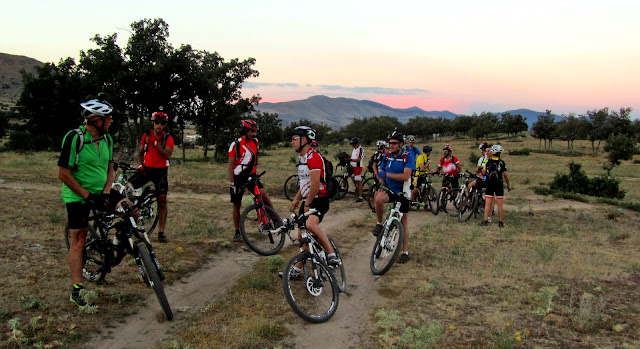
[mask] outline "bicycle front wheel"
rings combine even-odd
[[[438,196],[437,192],[433,186],[429,186],[429,188],[427,192],[428,206],[431,211],[434,215],[437,215],[438,211]]]
[[[284,192],[285,196],[289,201],[293,201],[299,189],[298,175],[294,173],[294,175],[289,176],[286,180],[284,184]]]
[[[336,194],[334,198],[335,200],[339,200],[345,197],[348,192],[349,188],[349,184],[347,180],[342,176],[338,175],[333,177],[336,181],[338,185],[337,186]]]
[[[87,241],[83,253],[83,264],[82,277],[91,282],[102,282],[109,270],[106,253],[108,248],[110,251],[110,246],[105,246],[105,241],[98,239],[94,228],[89,224],[89,231],[87,237]]]
[[[168,320],[173,320],[173,314],[165,294],[162,282],[157,272],[156,265],[153,261],[150,255],[146,245],[141,243],[137,245],[139,255],[141,259],[144,270],[149,280],[151,286],[152,286],[160,304],[162,309],[166,316]]]
[[[397,258],[400,252],[404,236],[404,232],[402,224],[397,220],[394,219],[391,223],[388,228],[384,230],[378,237],[372,251],[370,261],[370,266],[371,270],[374,275],[383,275],[390,269]]]
[[[377,184],[376,186],[375,183],[369,189],[368,197],[368,201],[367,201],[370,208],[374,213],[375,211],[375,194],[377,190]]]
[[[346,292],[347,283],[346,279],[346,275],[343,262],[342,257],[333,239],[330,235],[326,235],[337,256],[340,260],[340,264],[336,266],[329,265],[329,269],[330,268],[334,274],[336,281],[341,292]]]
[[[452,188],[447,194],[445,202],[445,206],[444,211],[448,213],[448,211],[447,207],[450,202],[453,207],[453,209],[456,214],[458,210],[460,205],[461,197],[462,193],[460,188]]]
[[[292,258],[287,264],[282,275],[283,283],[283,288],[287,301],[296,314],[308,322],[317,323],[325,322],[331,318],[337,309],[338,305],[340,291],[333,273],[325,263],[307,253],[302,253]],[[295,264],[302,268],[299,272],[294,269]]]
[[[245,209],[241,215],[240,222],[240,231],[243,238],[247,245],[256,253],[266,256],[278,253],[283,247],[285,240],[285,235],[283,232],[275,234],[270,231],[277,228],[282,225],[282,221],[277,213],[271,207],[260,204],[253,204]]]
[[[465,193],[462,193],[458,210],[458,219],[461,223],[467,220],[465,215],[470,214],[472,215],[470,204],[472,195],[470,196]]]

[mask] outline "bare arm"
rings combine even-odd
[[[511,191],[510,180],[507,172],[505,171],[503,174],[505,182],[507,185],[508,192],[509,191]]]
[[[144,161],[144,145],[141,145],[138,152],[137,158],[139,167],[143,165]]]
[[[233,157],[229,157],[228,166],[229,179],[229,183],[234,183],[234,172],[233,170],[235,162],[235,158]]]
[[[393,180],[397,181],[401,181],[403,182],[408,180],[411,178],[413,170],[410,168],[405,167],[403,173],[399,174],[389,173],[387,171],[387,177]]]

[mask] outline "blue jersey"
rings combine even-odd
[[[420,150],[416,147],[415,146],[411,147],[408,147],[410,146],[406,145],[402,147],[403,152],[408,152],[410,153],[417,159],[418,156],[422,154]]]
[[[415,166],[416,161],[414,155],[410,152],[405,152],[396,156],[388,152],[387,154],[381,162],[380,169],[386,171],[387,173],[400,174],[404,173],[405,168],[408,168],[415,172],[416,167]],[[411,178],[405,181],[397,181],[386,177],[385,179],[385,183],[387,187],[395,192],[403,192],[407,198],[410,198],[410,192]]]

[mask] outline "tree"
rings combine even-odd
[[[455,134],[461,133],[465,138],[473,126],[473,117],[471,116],[460,115],[455,117],[451,122],[451,129]]]
[[[479,115],[474,113],[472,116],[473,121],[473,125],[470,130],[470,134],[473,138],[477,140],[484,139],[491,134],[495,133],[498,129],[500,124],[497,114],[489,112],[483,112]]]
[[[545,144],[545,150],[547,150],[547,139],[549,142],[549,150],[552,146],[552,141],[556,136],[556,124],[554,123],[555,117],[551,114],[551,110],[546,110],[545,114],[538,116],[538,120],[532,125],[532,131],[533,136],[540,139],[540,143],[544,138]]]
[[[592,154],[596,154],[599,149],[601,141],[608,137],[608,131],[606,125],[609,112],[608,108],[604,108],[599,110],[587,111],[587,116],[589,120],[590,124],[590,131],[587,136],[591,143],[592,147]],[[595,141],[598,141],[598,145],[599,146],[595,147]]]
[[[258,138],[260,139],[261,148],[268,148],[272,145],[280,142],[283,140],[282,121],[276,113],[269,113],[257,111],[254,116],[259,128]]]
[[[613,167],[619,165],[621,160],[631,160],[636,149],[636,142],[634,138],[626,134],[616,134],[618,135],[611,134],[605,142],[604,151],[608,152],[607,157]]]
[[[501,119],[499,124],[500,128],[503,132],[507,133],[507,137],[514,136],[520,132],[528,130],[528,125],[525,118],[521,115],[512,115],[508,112],[501,114]]]

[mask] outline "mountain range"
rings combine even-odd
[[[348,124],[355,118],[367,118],[375,116],[389,116],[398,118],[400,122],[405,123],[412,117],[441,117],[447,119],[453,119],[458,115],[449,111],[426,111],[417,107],[403,109],[393,108],[383,104],[367,100],[360,100],[349,98],[333,98],[320,95],[310,97],[306,99],[285,102],[271,103],[267,102],[259,104],[256,109],[262,112],[277,113],[285,125],[298,120],[305,119],[317,123],[324,123],[335,129],[340,128]],[[507,112],[525,117],[529,128],[537,120],[538,116],[545,113],[526,109],[517,109],[496,113],[501,114]]]
[[[0,53],[0,102],[2,105],[2,110],[14,105],[15,105],[22,90],[22,77],[19,71],[23,70],[35,74],[37,68],[43,65],[43,63],[32,58],[22,56]]]

